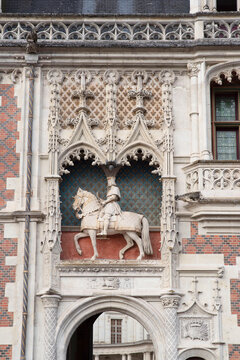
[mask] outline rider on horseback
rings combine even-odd
[[[117,203],[120,199],[121,198],[120,191],[115,182],[115,177],[112,176],[107,178],[108,184],[107,192],[107,196],[106,200],[101,200],[102,209],[100,212],[98,220],[104,220],[103,227],[103,231],[98,234],[99,235],[107,235],[107,231],[109,226],[110,221],[112,216],[121,214],[121,209],[118,203]]]

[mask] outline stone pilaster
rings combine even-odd
[[[56,360],[56,354],[55,333],[57,324],[57,320],[58,306],[61,297],[57,295],[42,295],[41,298],[43,303],[44,309],[44,360]]]
[[[199,159],[199,116],[198,95],[198,74],[200,70],[200,64],[198,63],[188,63],[188,68],[190,79],[190,88],[191,98],[190,109],[191,129],[192,137],[191,141],[192,145],[191,154],[191,161],[193,162]]]
[[[177,310],[179,306],[180,300],[180,296],[175,294],[175,295],[166,294],[161,296],[161,300],[164,310],[165,321],[166,341],[166,358],[169,360],[177,360],[178,358],[178,325]]]

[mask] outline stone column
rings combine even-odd
[[[191,103],[190,108],[191,130],[191,161],[193,162],[199,159],[199,119],[198,98],[198,75],[200,68],[200,64],[198,63],[188,63],[187,67],[188,67],[190,79],[190,85]]]
[[[127,360],[127,355],[123,354],[122,356],[122,360]]]
[[[58,306],[61,297],[57,295],[42,295],[41,298],[43,303],[44,309],[44,360],[56,360],[56,354],[55,333],[57,324],[57,320]]]
[[[177,309],[179,305],[180,301],[180,296],[175,294],[171,295],[172,294],[165,294],[167,295],[162,295],[160,299],[163,305],[165,318],[166,343],[166,358],[169,360],[177,360],[178,358],[178,326]]]
[[[132,355],[130,354],[127,355],[127,360],[131,360],[132,359]]]
[[[94,360],[99,360],[100,359],[99,355],[95,355],[94,358]]]
[[[151,360],[151,353],[149,352],[145,352],[144,355],[144,360]]]

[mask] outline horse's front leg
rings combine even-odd
[[[85,233],[81,232],[82,233],[79,233],[74,236],[74,240],[75,246],[77,251],[80,256],[82,255],[82,251],[79,244],[78,240],[81,238],[83,238],[89,236]]]
[[[94,254],[91,259],[91,260],[95,260],[99,255],[98,254],[97,248],[96,237],[97,231],[95,230],[88,230],[89,235],[91,239],[92,244],[94,252]]]

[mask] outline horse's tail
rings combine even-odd
[[[153,254],[153,251],[149,234],[149,225],[148,221],[144,216],[142,219],[142,236],[143,247],[145,254],[149,255]]]

